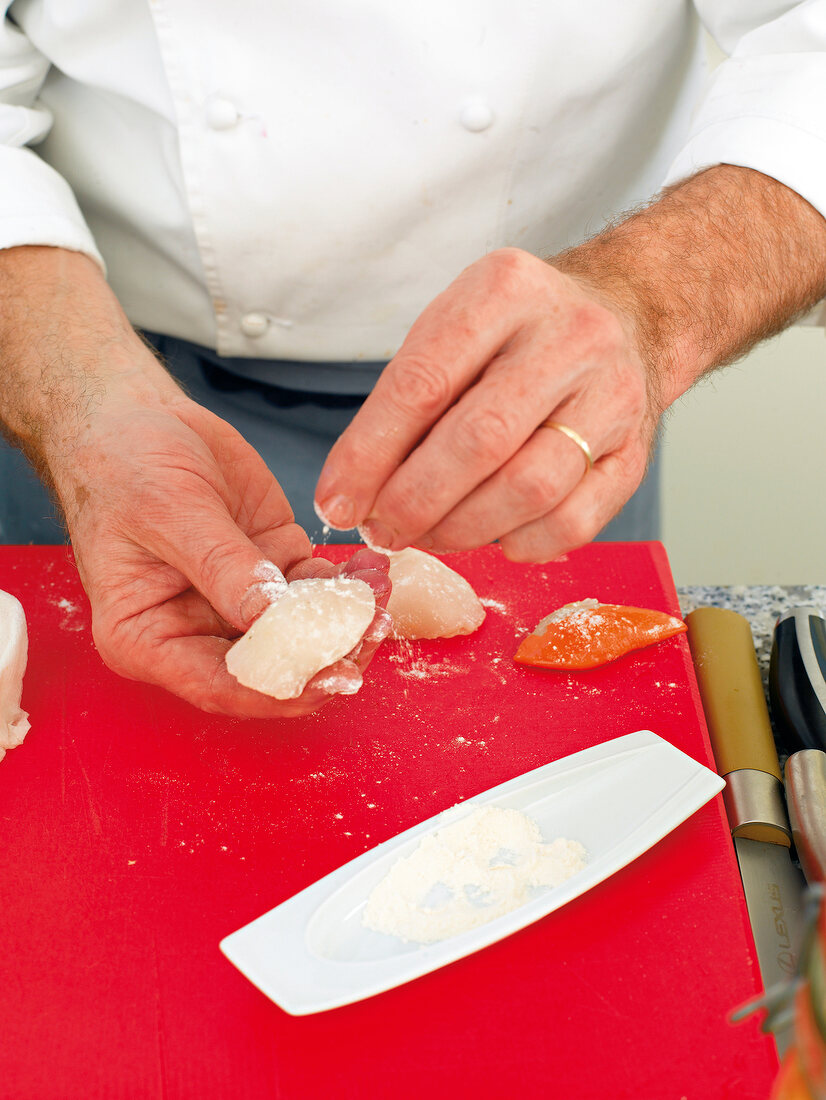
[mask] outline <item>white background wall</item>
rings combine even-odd
[[[826,584],[826,336],[823,329],[800,326],[757,348],[744,360],[704,380],[671,408],[664,435],[663,537],[677,584]]]
[[[664,433],[663,536],[676,584],[826,584],[826,335],[821,328],[797,326],[754,350],[747,358],[701,382],[671,409]],[[725,57],[709,37],[705,38],[712,69]]]

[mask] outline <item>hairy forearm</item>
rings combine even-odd
[[[84,255],[56,248],[22,247],[0,251],[0,425],[6,435],[23,450],[42,478],[53,488],[56,466],[69,457],[82,438],[88,418],[115,388],[130,391],[137,399],[162,400],[180,392],[131,327],[96,264]]]
[[[659,403],[664,409],[707,371],[738,358],[760,341],[782,330],[826,295],[826,220],[798,194],[776,181],[750,169],[721,164],[667,190],[654,203],[550,261],[567,273],[582,280],[620,307],[635,326],[639,349],[648,364]]]

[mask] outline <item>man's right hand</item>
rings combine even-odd
[[[242,716],[267,717],[297,715],[316,709],[335,691],[351,692],[389,625],[383,605],[390,591],[386,558],[361,551],[341,569],[311,555],[312,548],[278,484],[258,455],[231,426],[188,399],[133,331],[94,264],[83,256],[57,249],[13,249],[0,257],[0,292],[11,304],[12,325],[7,318],[1,338],[13,381],[0,408],[4,421],[51,485],[63,509],[81,577],[90,600],[94,640],[105,662],[121,675],[159,685],[206,710]],[[278,701],[240,686],[228,672],[223,658],[228,648],[289,580],[341,571],[369,582],[375,591],[378,609],[367,635],[351,656],[319,674],[298,700]]]

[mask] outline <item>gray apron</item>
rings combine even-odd
[[[382,370],[384,363],[312,363],[222,358],[212,351],[175,338],[147,334],[190,397],[235,427],[264,459],[282,486],[299,522],[314,542],[358,542],[356,532],[323,532],[312,506],[313,493],[322,465],[334,441],[347,426]],[[48,495],[22,455],[0,439],[0,542],[7,544],[48,544],[64,542],[67,536]],[[641,487],[615,519],[599,534],[599,540],[632,541],[660,538],[659,458],[657,454]]]

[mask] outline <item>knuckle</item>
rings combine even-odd
[[[509,475],[507,480],[509,495],[519,501],[531,512],[537,514],[550,508],[556,501],[559,491],[557,480],[552,472],[541,467],[534,466],[528,467],[516,467]]]
[[[506,559],[515,563],[539,563],[549,560],[552,556],[550,552],[546,552],[544,545],[539,539],[527,537],[522,531],[503,536],[499,541],[500,547]]]
[[[617,482],[624,488],[626,498],[630,496],[643,479],[647,471],[649,456],[643,447],[638,448],[630,448],[617,452],[614,457],[618,468]]]
[[[454,426],[453,432],[454,444],[459,451],[475,459],[488,460],[503,458],[508,451],[513,437],[513,431],[509,416],[501,409],[491,407],[459,418]]]
[[[626,379],[620,390],[621,409],[626,418],[635,422],[639,421],[647,412],[647,396],[644,384],[641,379],[632,377]]]
[[[461,552],[477,548],[483,540],[477,535],[450,521],[446,521],[431,529],[430,536],[433,545],[428,547],[428,552],[442,554]]]
[[[429,418],[437,415],[452,401],[452,388],[450,379],[446,371],[439,364],[428,358],[417,356],[407,356],[394,373],[394,382],[395,400],[405,411]]]
[[[567,549],[573,549],[582,546],[591,541],[596,531],[589,518],[581,512],[571,512],[563,517],[556,517],[556,534],[559,541],[564,544]]]
[[[312,544],[306,532],[293,519],[285,522],[283,526],[279,526],[273,534],[265,538],[254,538],[263,554],[273,563],[277,563],[283,573],[312,558]]]
[[[380,463],[385,461],[391,453],[392,437],[388,434],[351,430],[347,428],[334,444],[327,462],[335,463],[336,472],[354,473],[363,478],[373,475]]]
[[[428,528],[434,519],[430,512],[431,501],[421,492],[412,489],[404,482],[398,485],[390,485],[383,490],[374,507],[374,514],[379,517],[392,529],[397,533],[404,533],[409,537],[412,533],[419,534]]]
[[[509,247],[494,251],[487,256],[487,261],[496,289],[496,293],[511,296],[519,295],[524,289],[526,278],[530,278],[530,270],[537,262],[535,257],[518,248]]]
[[[605,422],[597,436],[597,449],[594,453],[594,458],[600,458],[630,450],[639,436],[640,425],[644,417],[644,408],[634,387],[620,385],[612,386],[609,379],[603,378],[603,390],[606,407],[610,409],[610,419]]]

